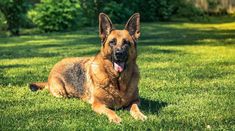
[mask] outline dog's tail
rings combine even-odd
[[[35,82],[37,83],[33,83],[29,84],[29,87],[31,91],[43,90],[43,89],[48,87],[48,82]]]

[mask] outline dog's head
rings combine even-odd
[[[102,55],[108,59],[113,63],[113,68],[119,73],[125,70],[130,63],[135,63],[137,55],[136,46],[137,39],[140,37],[140,17],[139,13],[137,13],[133,14],[127,22],[124,29],[122,30],[118,30],[114,29],[114,28],[111,21],[107,15],[103,13],[100,13],[99,18],[99,33],[101,40],[102,45],[101,50]]]

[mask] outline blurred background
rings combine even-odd
[[[87,26],[97,26],[98,19],[98,15],[101,11],[109,15],[114,23],[122,23],[126,21],[134,12],[139,12],[141,15],[141,21],[144,22],[167,21],[200,21],[207,22],[213,21],[213,17],[223,16],[230,17],[234,17],[235,11],[235,0],[0,0],[0,36],[6,36],[17,35],[38,32],[42,33],[45,32],[61,32],[75,30],[79,30],[80,27]]]

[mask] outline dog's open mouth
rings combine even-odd
[[[125,67],[125,62],[115,62],[112,64],[114,64],[114,68],[118,73],[119,71],[119,73],[123,71]]]

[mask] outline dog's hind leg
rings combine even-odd
[[[68,97],[67,91],[66,91],[64,82],[62,80],[58,78],[51,78],[49,84],[49,90],[52,94],[53,96],[58,97]]]

